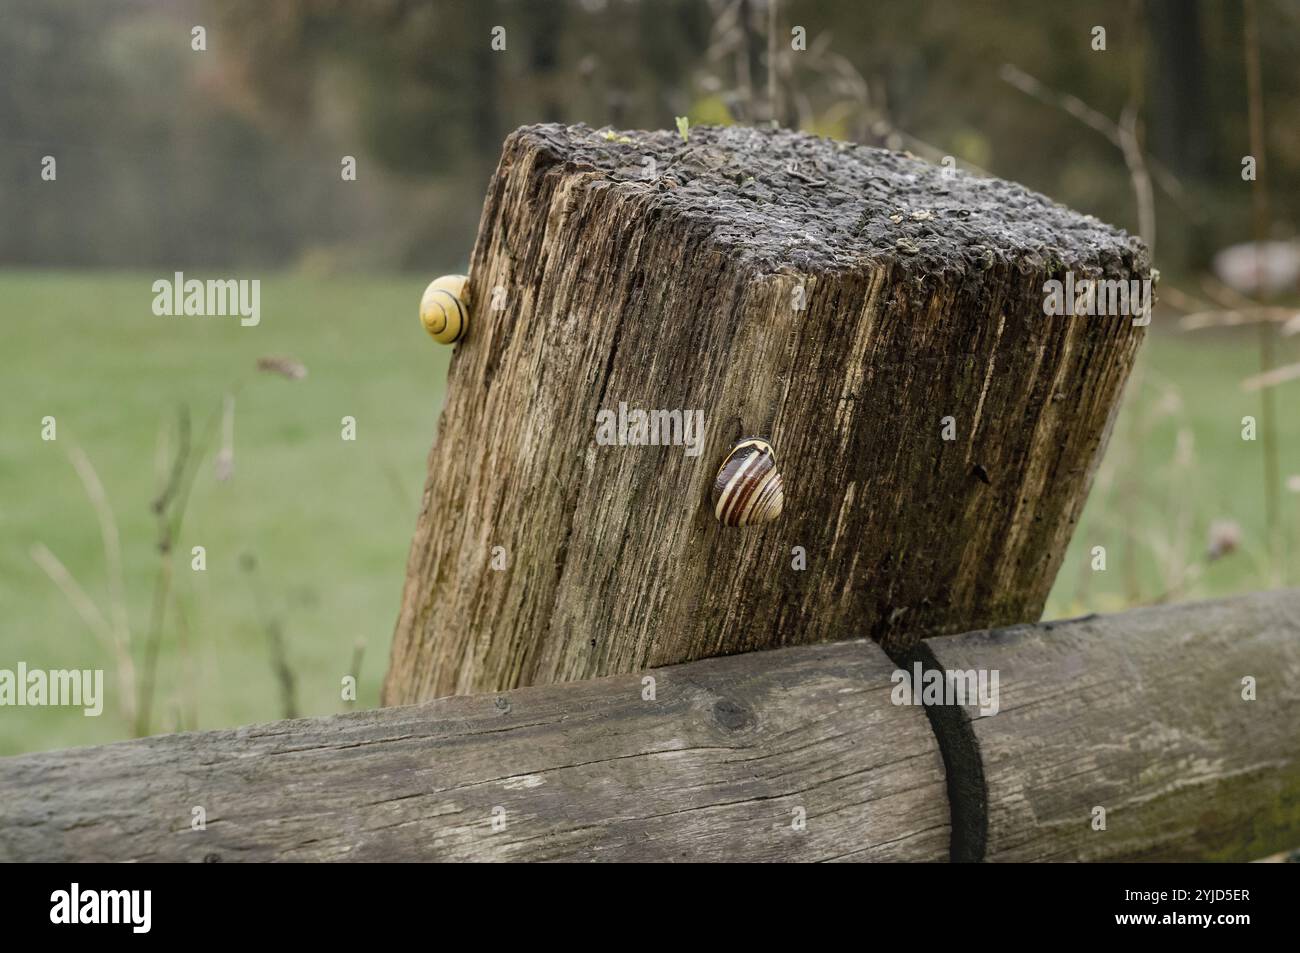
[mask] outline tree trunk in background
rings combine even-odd
[[[568,77],[560,66],[560,45],[564,36],[567,4],[563,3],[529,4],[522,9],[528,28],[530,81],[537,87],[534,91],[538,98],[539,118],[550,123],[565,119],[564,98],[564,84]]]
[[[481,40],[472,47],[473,74],[475,79],[474,115],[473,130],[476,148],[488,162],[502,135],[497,100],[498,95],[497,84],[498,57],[506,54],[493,50],[490,42],[492,29],[501,23],[497,8],[497,0],[480,0],[472,9],[471,17],[480,27]]]
[[[1059,568],[1143,332],[1129,317],[1045,317],[1044,281],[1065,275],[1147,278],[1147,256],[1137,241],[1013,184],[947,172],[907,156],[790,133],[733,128],[615,135],[580,127],[533,126],[510,135],[486,200],[471,267],[472,320],[456,354],[414,540],[384,695],[386,704],[596,676],[775,646],[869,636],[898,651],[924,636],[1037,619]],[[709,493],[718,467],[738,437],[769,438],[785,483],[785,514],[765,527],[725,528],[715,519]],[[702,455],[691,456],[680,446],[601,446],[595,440],[597,412],[629,408],[704,412]],[[506,569],[493,570],[494,547],[503,547]]]
[[[1198,3],[1185,0],[1146,0],[1148,31],[1154,50],[1151,67],[1153,80],[1149,88],[1147,116],[1152,128],[1153,152],[1173,170],[1191,179],[1204,180],[1209,177],[1211,157],[1204,70],[1204,54]]]

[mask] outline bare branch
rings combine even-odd
[[[1275,368],[1245,379],[1241,383],[1242,391],[1253,392],[1264,390],[1295,379],[1300,378],[1300,362]]]
[[[1286,322],[1286,327],[1292,327],[1291,323],[1300,317],[1300,312],[1293,308],[1275,307],[1257,307],[1243,310],[1215,310],[1196,312],[1184,316],[1179,323],[1182,330],[1195,330],[1212,327],[1223,327]],[[1294,331],[1287,332],[1285,327],[1283,333],[1294,333]]]

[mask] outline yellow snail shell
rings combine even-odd
[[[773,449],[769,443],[759,438],[743,438],[731,450],[717,473],[713,488],[714,515],[723,525],[741,527],[761,524],[773,521],[781,515],[783,508],[783,481],[777,469]]]
[[[421,322],[430,335],[440,344],[453,344],[462,338],[467,329],[469,314],[468,277],[463,275],[449,275],[437,278],[427,286],[421,299],[419,312]]]

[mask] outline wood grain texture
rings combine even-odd
[[[587,127],[535,126],[511,134],[488,192],[471,265],[472,326],[457,349],[415,533],[384,695],[387,704],[630,672],[698,658],[868,635],[895,651],[922,637],[1038,618],[1085,497],[1143,330],[1124,317],[1044,317],[1043,281],[1065,274],[1144,279],[1150,270],[1137,241],[1008,182],[950,175],[909,156],[785,132],[696,128],[686,144],[674,133],[629,133],[611,139]],[[709,502],[717,466],[741,435],[770,438],[784,479],[785,513],[771,524],[742,530],[718,526]],[[703,453],[692,458],[679,446],[598,446],[596,414],[628,408],[704,411]],[[506,549],[508,569],[490,569],[494,546]],[[795,546],[806,551],[807,570],[792,568]],[[953,440],[942,439],[946,416],[955,418]]]
[[[1300,844],[1300,590],[1287,590],[1222,601],[1142,609],[1115,616],[1014,628],[929,641],[929,646],[944,669],[1000,669],[1001,711],[987,718],[968,706],[981,754],[989,807],[986,859],[993,861],[1086,860],[1253,860]],[[1242,700],[1243,676],[1257,678],[1257,701]],[[1092,809],[1106,808],[1106,831],[1092,830]]]
[[[92,748],[0,759],[0,861],[637,860],[943,860],[948,856],[948,816],[942,764],[923,711],[889,704],[891,664],[874,644],[860,641],[699,662],[654,672],[656,699],[644,700],[642,676],[626,676],[325,718],[295,720],[231,731],[171,735]],[[189,830],[194,806],[207,811],[207,831]],[[504,810],[504,830],[492,830],[494,808]],[[797,807],[806,811],[806,829],[794,830]]]
[[[937,860],[949,857],[950,790],[963,798],[979,796],[960,778],[947,778],[924,709],[892,704],[894,664],[871,642],[855,641],[704,660],[656,671],[656,700],[644,700],[642,676],[622,676],[480,696],[453,697],[415,706],[0,759],[0,860]],[[974,721],[988,796],[973,808],[988,812],[987,860],[1134,860],[1255,859],[1295,847],[1300,836],[1300,589],[1210,603],[1140,610],[1116,616],[930,639],[928,647],[946,669],[999,669],[1000,712]],[[1258,677],[1258,701],[1239,699],[1244,674]],[[1092,807],[1107,807],[1107,831],[1091,830]],[[189,830],[194,806],[207,810],[207,831]],[[505,810],[505,829],[492,831],[493,808]],[[791,828],[798,807],[808,814],[805,831]]]

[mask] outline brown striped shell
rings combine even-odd
[[[769,443],[759,438],[744,438],[734,445],[718,471],[713,488],[714,515],[723,525],[743,527],[771,522],[781,515],[783,507],[783,485],[781,476],[777,469],[773,449]]]

